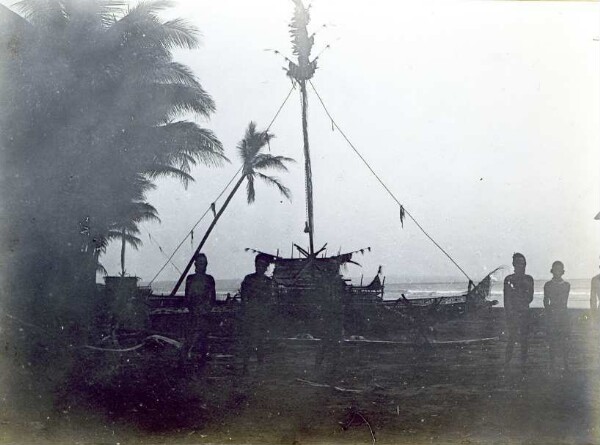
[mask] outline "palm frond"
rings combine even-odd
[[[87,240],[87,248],[97,252],[102,253],[106,252],[107,247],[109,242],[109,239],[105,233],[100,234],[98,231],[94,236],[89,236]]]
[[[162,222],[158,216],[158,212],[156,208],[152,205],[146,202],[141,202],[133,202],[131,203],[129,211],[123,215],[125,219],[136,223],[148,221]]]
[[[185,187],[189,186],[189,182],[194,182],[194,178],[190,174],[185,172],[178,168],[167,165],[155,164],[148,167],[145,171],[145,173],[148,177],[153,179],[161,177],[172,177],[180,180]]]
[[[107,27],[113,24],[118,18],[124,14],[127,3],[126,1],[116,0],[98,0],[99,6],[98,13],[100,17],[103,24]]]
[[[176,152],[168,154],[163,162],[181,169],[181,170],[185,172],[190,173],[192,167],[197,165],[197,160],[191,155],[185,152],[181,151]]]
[[[133,8],[128,12],[127,16],[136,15],[145,15],[156,16],[157,13],[174,5],[174,2],[170,0],[147,0],[140,2]]]
[[[22,13],[27,20],[34,24],[44,24],[48,25],[61,23],[65,24],[67,20],[63,5],[63,3],[59,0],[22,0],[14,3],[14,7]]]
[[[175,19],[164,22],[160,21],[157,15],[159,10],[170,6],[170,2],[154,1],[156,2],[142,2],[119,20],[115,24],[115,29],[124,36],[126,40],[133,39],[139,42],[140,37],[143,38],[142,42],[147,46],[169,50],[179,47],[188,49],[192,49],[197,47],[199,43],[199,30],[185,20],[181,19]]]
[[[130,176],[122,177],[120,181],[113,181],[109,186],[118,190],[118,194],[115,196],[116,201],[109,204],[116,209],[119,209],[119,213],[128,213],[134,202],[144,202],[148,191],[156,189],[156,185],[152,181],[144,172],[141,173],[136,173]]]
[[[253,165],[255,169],[272,169],[286,172],[289,170],[285,164],[287,162],[295,162],[294,158],[290,158],[282,156],[277,156],[266,154],[258,154],[255,158]]]
[[[108,232],[106,237],[109,241],[120,240],[125,239],[125,242],[136,250],[138,250],[143,244],[141,240],[136,236],[132,234],[127,232],[123,233],[122,231],[113,230]]]
[[[97,24],[104,28],[110,27],[116,20],[116,16],[122,16],[127,5],[126,1],[116,0],[62,0],[63,9],[66,17],[72,22],[82,24],[86,22]]]
[[[155,125],[162,125],[174,120],[183,114],[190,113],[196,114],[205,118],[210,116],[216,109],[214,101],[210,95],[202,88],[179,84],[154,82],[150,83],[136,83],[140,78],[133,78],[123,82],[120,88],[130,87],[136,95],[123,95],[123,97],[115,97],[115,106],[136,116],[138,122]]]
[[[157,145],[157,149],[161,153],[168,153],[173,156],[174,161],[181,158],[190,162],[190,157],[203,163],[210,166],[218,166],[222,165],[224,161],[229,162],[229,160],[225,157],[223,147],[221,143],[212,131],[201,127],[195,123],[184,121],[179,121],[155,127],[152,135],[152,139]]]
[[[291,193],[290,189],[283,185],[279,179],[280,178],[265,175],[257,172],[256,175],[266,183],[269,185],[274,186],[279,189],[280,193],[284,196],[291,201]]]
[[[106,276],[108,275],[108,272],[104,266],[98,261],[96,263],[96,273],[100,273],[101,275]]]
[[[136,222],[129,220],[121,220],[121,221],[113,224],[111,229],[107,230],[107,234],[110,234],[110,239],[112,240],[118,238],[118,234],[124,230],[128,233],[138,235],[140,232],[139,228]]]
[[[135,250],[139,250],[140,246],[141,248],[143,243],[142,243],[141,239],[140,239],[134,235],[130,234],[126,234],[125,236],[125,240],[127,244],[134,248]]]
[[[170,48],[178,47],[182,48],[193,49],[197,47],[199,43],[199,30],[185,20],[178,18],[164,22],[162,29],[164,30],[163,41],[165,47]]]
[[[259,132],[256,129],[256,125],[252,120],[248,126],[243,139],[237,146],[238,152],[245,166],[246,170],[251,169],[253,163],[258,153],[274,136],[272,134],[265,131]]]
[[[141,81],[163,83],[171,83],[184,85],[195,88],[201,88],[200,84],[190,69],[186,65],[171,61],[160,62],[151,61],[155,63],[150,64],[152,68],[151,70],[144,70]]]
[[[244,138],[237,144],[236,148],[239,156],[242,160],[243,165],[245,171],[249,166],[251,169],[251,163],[247,161],[253,159],[248,155],[249,149],[249,145],[246,139]]]
[[[140,191],[141,194],[145,194],[148,190],[149,191],[153,190],[157,188],[156,184],[155,184],[142,174],[136,174],[132,181],[132,185],[135,189]],[[135,199],[140,201],[143,199]]]
[[[187,112],[195,113],[207,117],[216,110],[215,104],[211,96],[202,88],[183,85],[160,83],[156,83],[150,89],[156,100],[168,105],[171,110],[170,116],[175,116]]]

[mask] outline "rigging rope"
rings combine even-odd
[[[152,284],[160,274],[171,261],[174,256],[181,247],[184,244],[188,237],[193,236],[193,231],[205,217],[214,207],[215,202],[219,200],[235,179],[242,170],[243,168],[243,164],[236,172],[224,188],[208,207],[207,209],[188,232],[187,234],[181,241],[163,265],[148,284],[150,287]],[[279,115],[295,88],[295,84],[293,83],[288,93],[264,132],[268,132],[271,127]]]
[[[292,83],[292,85],[287,95],[275,114],[265,131],[266,132],[269,130],[279,115],[285,104],[291,95],[294,89],[296,88],[295,83]]]
[[[170,263],[175,270],[179,273],[181,274],[181,270],[174,264],[164,251],[164,250],[160,244],[154,239],[148,230],[146,230],[146,231],[151,242],[155,244],[158,248],[162,255],[166,258],[167,258],[167,263]],[[192,235],[192,240],[193,238],[193,233]]]
[[[348,138],[332,117],[312,82],[309,80],[311,86],[322,106],[325,112],[331,121],[332,125],[337,129],[355,153],[392,198],[400,207],[401,211],[411,219],[421,231],[460,271],[469,281],[472,281],[469,276],[458,264],[433,238],[417,221],[401,202],[396,197],[383,181]]]
[[[165,268],[190,235],[196,227],[205,217],[211,210],[211,204],[207,209],[202,215],[196,222],[191,229],[187,234],[181,241],[160,269],[155,275],[149,283],[148,286],[152,286],[151,285]],[[225,192],[229,187],[234,180],[241,171],[243,167],[242,165],[236,172],[214,201],[217,201]]]

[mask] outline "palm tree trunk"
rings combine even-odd
[[[120,260],[121,262],[121,276],[124,277],[125,275],[125,256],[126,240],[125,235],[126,237],[125,229],[122,229],[122,234],[121,232],[122,237],[121,254]]]
[[[176,293],[190,270],[196,256],[201,250],[205,243],[220,217],[243,182],[246,178],[246,175],[242,175],[242,176],[238,181],[235,186],[226,199],[222,207],[220,208],[203,237],[199,245],[190,259],[186,267],[179,278],[175,286],[171,292],[170,297],[174,297]]]

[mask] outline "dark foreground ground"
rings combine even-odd
[[[241,376],[235,350],[221,351],[215,344],[213,358],[203,371],[176,368],[176,354],[168,348],[122,353],[91,352],[81,358],[79,377],[59,390],[51,410],[43,402],[20,413],[4,402],[0,412],[0,443],[265,443],[288,444],[333,443],[401,443],[579,444],[600,443],[600,374],[597,363],[598,337],[584,311],[571,310],[573,333],[571,344],[570,371],[549,372],[548,352],[539,310],[532,336],[529,364],[523,373],[518,363],[518,346],[513,365],[503,371],[503,310],[495,309],[476,320],[465,320],[439,326],[437,341],[469,339],[500,336],[496,339],[470,343],[438,343],[429,348],[405,344],[345,343],[339,369],[314,369],[314,358],[318,341],[273,341],[268,363],[261,369],[252,361],[249,376]]]

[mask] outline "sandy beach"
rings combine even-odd
[[[0,416],[2,443],[269,443],[296,444],[321,443],[482,443],[499,444],[600,443],[599,409],[600,381],[596,355],[598,340],[586,311],[571,309],[572,333],[569,371],[559,369],[551,373],[541,310],[534,310],[529,363],[523,373],[516,358],[508,369],[503,370],[503,309],[492,309],[473,319],[465,319],[438,326],[431,347],[410,345],[403,341],[396,343],[344,342],[340,367],[332,370],[327,359],[322,369],[315,369],[314,360],[319,341],[274,339],[270,343],[268,361],[262,368],[252,361],[248,376],[241,375],[235,347],[215,340],[210,361],[204,370],[189,368],[183,374],[177,367],[176,355],[168,348],[124,354],[109,354],[101,360],[118,368],[110,382],[92,379],[79,385],[62,388],[60,402],[52,407],[52,416],[42,411],[20,415],[4,404]],[[91,354],[80,365],[84,368],[101,356]],[[459,342],[483,338],[488,340]]]

